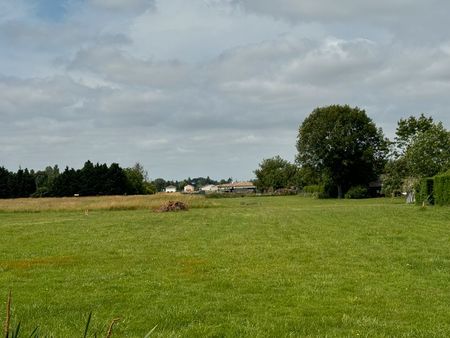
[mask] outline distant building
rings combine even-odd
[[[185,193],[193,193],[195,191],[195,187],[191,185],[186,185],[183,190],[184,190]]]
[[[218,185],[218,191],[220,192],[235,193],[252,193],[256,192],[256,186],[251,182],[234,182],[230,183]]]
[[[164,191],[167,193],[174,193],[178,190],[177,189],[175,186],[171,185],[169,186],[167,186]]]
[[[210,184],[210,185],[203,186],[200,190],[206,193],[212,192],[216,192],[218,191],[218,187],[219,186],[215,185]]]

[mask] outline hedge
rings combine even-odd
[[[368,190],[366,187],[362,186],[354,186],[349,189],[345,195],[345,198],[348,199],[360,199],[367,198],[368,196]]]
[[[450,205],[450,172],[445,174],[435,176],[434,181],[434,195],[435,203],[438,205]]]
[[[418,190],[416,194],[416,204],[421,205],[425,202],[431,205],[435,204],[434,197],[434,178],[424,178],[420,180],[420,181]]]

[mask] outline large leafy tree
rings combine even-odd
[[[406,119],[399,119],[396,131],[395,144],[397,148],[396,151],[396,155],[399,156],[403,155],[408,148],[414,142],[416,137],[420,134],[425,132],[431,129],[437,125],[434,122],[432,117],[426,117],[423,113],[418,117],[411,116]]]
[[[332,186],[336,188],[337,194],[340,199],[351,186],[364,185],[377,178],[385,164],[388,148],[388,141],[384,138],[382,130],[377,128],[374,122],[366,115],[365,111],[358,108],[353,108],[347,105],[333,105],[316,109],[304,120],[299,129],[297,148],[298,152],[297,161],[300,166],[311,168],[319,174],[327,177]]]
[[[298,172],[298,167],[281,158],[280,156],[275,156],[275,157],[263,160],[260,164],[260,168],[254,171],[257,178],[256,183],[257,188],[262,191],[273,191],[282,188],[289,188],[297,186]]]
[[[419,117],[411,116],[405,119],[400,119],[398,123],[394,145],[395,147],[392,158],[386,166],[383,178],[383,189],[386,194],[394,194],[400,191],[408,190],[408,186],[407,182],[415,182],[422,177],[430,177],[450,169],[450,132],[445,129],[441,122],[435,122],[432,117],[428,117],[422,114]]]
[[[35,172],[36,191],[33,196],[40,197],[49,196],[53,188],[53,185],[56,179],[60,174],[59,169],[57,165],[53,166],[55,167],[48,166],[43,170]]]
[[[443,127],[442,123],[432,125],[432,127],[422,132],[417,133],[412,142],[406,150],[404,155],[410,175],[416,177],[430,177],[445,171],[450,168],[450,133]]]
[[[129,183],[129,194],[146,194],[150,191],[147,191],[148,185],[148,172],[144,169],[143,165],[138,162],[131,168],[126,168],[125,171],[126,176]]]

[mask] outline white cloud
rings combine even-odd
[[[411,16],[414,12],[425,8],[434,7],[432,3],[439,3],[443,4],[446,2],[437,0],[426,3],[418,0],[387,0],[371,1],[349,0],[342,0],[337,3],[333,0],[281,0],[277,1],[263,0],[237,0],[236,2],[248,10],[272,16],[285,17],[294,20],[348,20],[355,21],[371,19],[375,18],[379,20],[387,19],[392,20],[399,17]]]
[[[146,12],[136,18],[130,29],[130,36],[134,42],[133,51],[137,57],[159,60],[175,59],[195,63],[204,62],[212,59],[224,51],[241,46],[263,41],[274,39],[295,29],[296,34],[303,36],[320,36],[324,33],[316,24],[304,24],[294,27],[288,23],[273,19],[251,14],[246,14],[238,10],[228,11],[202,0],[187,1],[181,0],[166,0],[157,2],[157,10],[152,12]]]
[[[144,60],[135,58],[114,47],[101,45],[79,50],[74,59],[69,66],[69,70],[73,70],[95,74],[105,80],[126,85],[137,85],[155,87],[175,87],[186,84],[191,79],[190,67],[177,61],[162,61],[156,62],[149,60]]]

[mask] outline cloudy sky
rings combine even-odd
[[[289,160],[294,160],[298,126],[315,107],[333,104],[348,104],[363,108],[388,136],[392,136],[399,118],[424,112],[450,127],[450,1],[444,0],[139,0],[0,0],[0,164],[15,171],[19,166],[40,169],[50,164],[80,168],[87,159],[97,162],[117,162],[127,167],[139,160],[149,172],[150,177],[179,178],[209,175],[214,178],[250,179],[261,160],[278,154]]]

